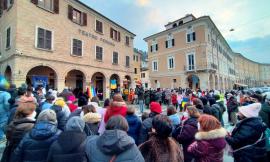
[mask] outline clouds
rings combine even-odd
[[[217,1],[209,0],[157,0],[82,0],[82,1],[113,20],[136,34],[135,43],[135,47],[139,48],[143,50],[147,50],[146,44],[143,40],[143,38],[161,31],[165,29],[164,25],[179,18],[191,13],[196,17],[207,15],[209,15],[223,35],[228,42],[234,42],[232,49],[241,53],[239,48],[236,49],[238,43],[235,42],[239,42],[246,43],[246,46],[250,46],[251,40],[258,39],[262,39],[270,34],[270,14],[268,8],[270,5],[270,0],[262,0],[258,1],[250,0],[239,1],[231,0],[215,0]],[[264,58],[261,53],[251,56],[255,58],[259,57]],[[233,28],[234,32],[228,31]]]

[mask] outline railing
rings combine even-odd
[[[208,65],[210,66],[206,65],[192,65],[194,66],[190,65],[184,65],[184,71],[187,72],[192,72],[207,71],[211,71],[215,72],[217,70],[217,66],[215,65],[216,66]]]

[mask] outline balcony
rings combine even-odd
[[[215,66],[209,65],[210,66],[206,65],[195,65],[197,66],[193,65],[195,66],[187,65],[189,66],[185,65],[184,66],[184,71],[187,73],[197,72],[195,73],[200,72],[216,72],[217,68],[216,64]]]

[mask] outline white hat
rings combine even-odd
[[[259,113],[259,112],[261,109],[261,103],[255,103],[245,106],[243,106],[239,108],[239,112],[243,114],[244,116],[248,118],[253,117],[258,117]]]

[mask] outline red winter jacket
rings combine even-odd
[[[105,123],[107,123],[107,122],[110,118],[111,117],[115,115],[123,115],[121,116],[125,117],[127,112],[127,107],[125,102],[120,102],[114,101],[110,104],[112,105],[107,109],[104,119]]]
[[[171,96],[172,104],[177,104],[177,96],[178,95],[174,94]]]

